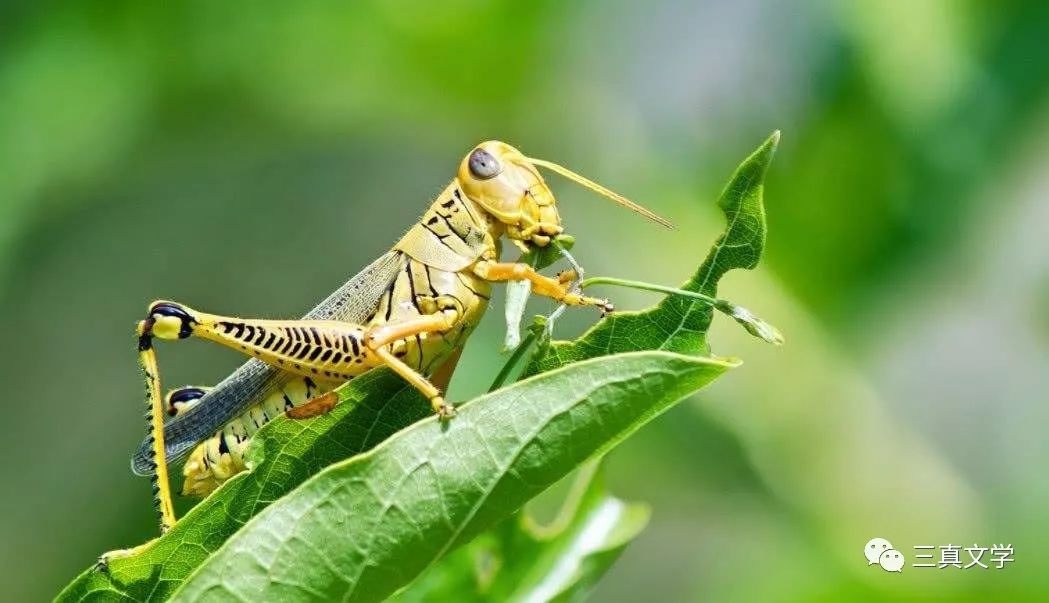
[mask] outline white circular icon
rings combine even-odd
[[[885,551],[894,549],[887,539],[879,538],[873,538],[864,546],[864,554],[870,565],[878,564],[881,557]]]
[[[905,562],[903,554],[896,550],[891,548],[884,551],[879,558],[879,565],[885,570],[891,572],[901,572]]]

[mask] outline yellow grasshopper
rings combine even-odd
[[[140,361],[146,378],[149,434],[131,462],[135,474],[152,476],[162,533],[175,523],[167,466],[185,458],[183,494],[203,496],[244,468],[243,454],[254,431],[283,412],[297,418],[328,411],[336,398],[324,393],[374,368],[387,366],[426,396],[438,416],[450,418],[455,408],[442,397],[443,379],[429,379],[440,367],[443,375],[449,374],[465,341],[485,311],[493,282],[528,281],[534,292],[568,305],[593,306],[605,313],[613,309],[608,300],[586,297],[566,281],[543,276],[528,264],[499,262],[503,237],[525,252],[549,245],[563,230],[553,194],[537,168],[547,168],[669,228],[668,221],[611,191],[556,164],[527,157],[509,144],[492,140],[478,145],[462,160],[457,175],[394,247],[354,276],[300,320],[245,319],[205,313],[172,301],[155,301],[137,327]],[[213,388],[187,387],[172,391],[162,400],[153,339],[182,339],[196,337],[218,342],[253,357]],[[175,417],[165,423],[165,413]]]

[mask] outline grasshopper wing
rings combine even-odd
[[[165,445],[168,462],[175,463],[183,459],[197,444],[210,436],[248,408],[261,401],[287,378],[287,374],[256,359],[247,361],[203,397],[197,405],[165,424]],[[335,320],[362,324],[376,308],[382,295],[395,279],[402,263],[402,252],[389,251],[359,272],[307,314],[303,319]],[[153,471],[151,441],[147,438],[132,458],[132,471],[138,475],[151,475]]]

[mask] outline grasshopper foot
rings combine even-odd
[[[129,557],[140,553],[153,544],[157,540],[155,538],[145,543],[128,549],[120,549],[106,552],[99,556],[93,569],[99,572],[108,573],[110,568],[110,563],[114,560]]]
[[[438,396],[431,400],[431,405],[441,421],[445,421],[450,419],[456,415],[456,410],[453,404],[445,402],[443,398]]]

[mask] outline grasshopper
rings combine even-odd
[[[546,247],[563,232],[555,197],[537,168],[546,168],[669,228],[668,221],[610,190],[555,163],[527,157],[505,142],[487,141],[472,149],[462,161],[454,178],[423,215],[391,249],[345,283],[300,320],[245,319],[203,312],[173,301],[156,301],[149,305],[146,318],[137,324],[139,359],[146,380],[149,434],[131,461],[135,474],[151,476],[162,534],[175,524],[167,465],[185,459],[183,494],[204,496],[244,468],[244,453],[256,429],[284,412],[296,419],[326,412],[337,399],[330,390],[377,367],[387,366],[420,391],[443,420],[456,414],[440,391],[451,371],[466,340],[486,309],[493,282],[528,281],[533,292],[570,306],[593,306],[604,314],[614,310],[608,300],[585,296],[565,278],[555,279],[540,274],[529,264],[499,262],[503,238],[524,252]],[[252,357],[214,388],[182,387],[162,397],[154,341],[200,337],[232,348]]]

